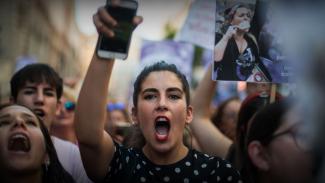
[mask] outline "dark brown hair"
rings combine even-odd
[[[67,172],[65,170],[59,161],[55,148],[51,139],[51,137],[46,127],[43,122],[32,110],[25,106],[21,106],[28,109],[36,116],[38,120],[40,125],[40,129],[43,135],[45,141],[46,151],[48,155],[50,164],[46,165],[44,164],[42,165],[42,169],[43,177],[42,178],[43,182],[54,183],[73,183],[74,181],[70,174]],[[0,106],[0,111],[1,111],[6,108],[12,106],[20,106],[22,105],[12,104],[4,104]],[[4,176],[6,175],[1,175]]]

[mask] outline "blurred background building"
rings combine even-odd
[[[105,0],[57,0],[53,1],[43,0],[2,0],[0,4],[0,103],[8,101],[10,92],[9,81],[14,72],[27,64],[35,62],[47,63],[53,67],[63,78],[65,83],[72,86],[80,84],[87,68],[94,50],[97,39],[97,34],[92,21],[92,16],[96,11],[98,7],[105,4]],[[186,15],[190,0],[168,1],[171,3],[163,3],[156,1],[143,0],[139,3],[138,14],[144,17],[145,21],[134,33],[130,47],[129,58],[125,61],[118,61],[113,72],[111,87],[113,92],[109,95],[119,100],[126,101],[130,86],[131,79],[139,62],[141,43],[142,40],[162,40],[175,33],[176,29],[181,27],[183,21]]]
[[[90,59],[84,56],[87,55],[88,45],[93,45],[95,36],[86,35],[80,32],[76,24],[75,17],[75,4],[74,0],[58,0],[54,1],[38,0],[16,0],[10,1],[0,1],[0,66],[1,70],[0,77],[0,101],[7,101],[9,96],[9,81],[13,73],[18,69],[24,65],[31,62],[36,62],[47,63],[55,68],[68,83],[73,84],[74,79],[81,77],[82,64],[85,59]]]

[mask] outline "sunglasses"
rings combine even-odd
[[[65,109],[70,112],[75,110],[76,104],[75,103],[70,101],[66,101],[64,104]]]
[[[125,107],[124,103],[119,102],[117,103],[108,103],[107,106],[107,110],[111,112],[111,111],[116,110],[121,110],[125,109]]]

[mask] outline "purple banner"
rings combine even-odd
[[[145,67],[144,66],[153,64],[155,62],[164,60],[166,62],[175,64],[182,72],[190,83],[192,76],[192,65],[194,53],[194,47],[192,44],[177,42],[171,40],[161,41],[152,41],[144,40],[143,43],[141,51],[141,67]]]

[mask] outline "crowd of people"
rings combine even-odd
[[[63,81],[56,71],[48,65],[37,63],[26,66],[15,73],[10,82],[11,97],[10,104],[3,104],[0,108],[0,172],[1,182],[147,182],[208,182],[263,183],[273,182],[282,183],[306,183],[314,181],[314,164],[312,150],[304,132],[304,121],[301,115],[301,108],[293,99],[271,91],[267,84],[251,84],[251,90],[243,101],[235,96],[225,101],[211,112],[211,105],[218,83],[211,79],[212,72],[218,68],[218,79],[246,80],[252,70],[249,64],[259,60],[239,60],[236,66],[226,66],[228,58],[246,52],[250,54],[258,54],[255,41],[246,34],[248,27],[240,25],[239,14],[244,21],[250,21],[250,15],[246,7],[236,5],[229,10],[229,24],[224,35],[220,35],[215,39],[220,39],[215,52],[215,61],[206,71],[191,97],[191,88],[186,78],[175,65],[162,60],[147,66],[138,74],[133,86],[132,107],[130,112],[124,103],[107,101],[111,76],[114,65],[114,58],[106,59],[93,55],[78,98],[69,92],[69,88],[63,85]],[[116,23],[103,6],[94,15],[93,19],[98,32],[110,37]],[[225,52],[226,45],[237,45],[240,53]],[[142,21],[142,17],[134,16],[133,23],[136,28]],[[222,71],[229,67],[237,74],[231,76]]]

